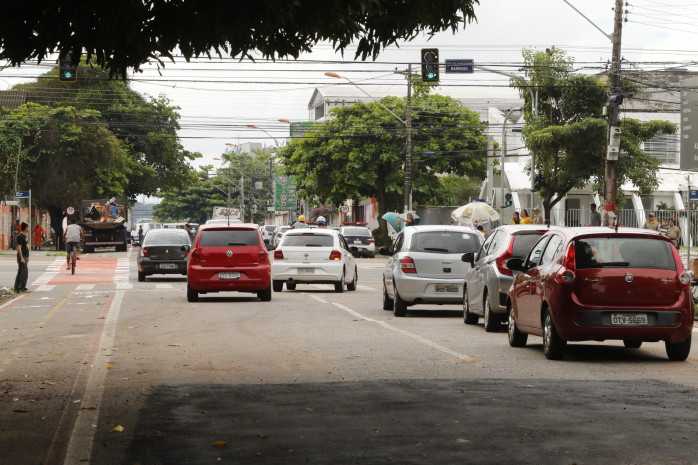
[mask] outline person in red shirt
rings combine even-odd
[[[39,223],[37,223],[33,229],[33,240],[32,242],[34,250],[39,250],[43,242],[44,238],[45,230],[41,227]]]

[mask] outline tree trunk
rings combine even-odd
[[[54,239],[55,245],[57,251],[64,249],[63,238],[63,231],[62,224],[64,212],[62,208],[56,207],[49,207],[48,210],[51,220],[51,227],[53,228],[55,235]]]

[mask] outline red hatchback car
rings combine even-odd
[[[653,231],[631,228],[586,227],[562,229],[548,232],[535,244],[526,258],[510,259],[506,265],[517,273],[509,293],[508,316],[508,336],[511,347],[525,346],[529,334],[543,336],[543,349],[547,359],[562,359],[568,341],[603,340],[622,340],[627,348],[639,348],[643,342],[664,341],[668,357],[672,360],[684,361],[690,353],[693,322],[693,306],[690,289],[691,276],[684,268],[678,252],[667,238]]]
[[[272,296],[270,260],[263,240],[257,225],[237,223],[232,225],[218,224],[209,224],[200,226],[191,249],[187,270],[187,298],[189,302],[196,302],[200,293],[228,291],[253,292],[263,301],[270,301]]]

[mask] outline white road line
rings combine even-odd
[[[116,289],[119,290],[128,290],[133,289],[133,284],[130,283],[118,282],[116,284]]]
[[[80,284],[76,286],[76,291],[89,291],[94,289],[95,285],[96,284]]]
[[[173,284],[169,283],[156,283],[156,289],[172,289],[174,288]]]
[[[474,359],[464,354],[457,352],[414,333],[398,328],[388,323],[368,317],[350,308],[335,302],[329,302],[333,305],[353,315],[366,321],[375,323],[385,328],[412,338],[434,349],[455,357],[461,360],[468,361],[474,361]],[[316,300],[323,303],[328,303],[325,299],[311,294],[305,294]]]
[[[72,465],[81,462],[85,457],[91,457],[96,428],[92,425],[97,425],[100,413],[100,408],[104,390],[107,371],[106,367],[110,364],[108,348],[113,347],[114,343],[118,320],[124,293],[118,291],[110,305],[94,361],[94,366],[87,379],[85,391],[81,400],[81,405],[87,407],[78,411],[67,448],[64,460],[64,465]]]
[[[48,265],[45,272],[43,273],[30,284],[35,285],[41,285],[48,284],[59,272],[62,266],[64,266],[65,260],[63,257],[56,257],[53,262]],[[31,267],[31,260],[30,265]]]
[[[52,290],[57,286],[53,285],[40,285],[36,290],[36,291],[43,292],[47,292]]]

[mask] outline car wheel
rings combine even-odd
[[[395,286],[395,291],[393,309],[394,316],[398,317],[402,317],[406,316],[407,310],[407,303],[401,299],[397,291],[397,289]]]
[[[355,267],[354,275],[353,279],[351,283],[347,284],[347,290],[350,291],[355,291],[357,287],[358,273],[358,271]]]
[[[187,298],[188,302],[197,302],[198,300],[198,291],[191,289],[191,288],[188,283],[187,288]]]
[[[547,359],[554,360],[559,360],[563,358],[567,342],[565,341],[557,334],[552,317],[549,311],[547,309],[544,317],[543,340],[543,350]]]
[[[368,258],[373,258],[375,257],[375,253],[369,253]]]
[[[275,292],[282,292],[283,288],[283,281],[279,280],[273,280],[272,285],[274,293]]]
[[[138,282],[144,282],[146,277],[146,274],[143,272],[138,272]]]
[[[464,286],[463,307],[463,311],[464,323],[470,325],[476,325],[479,319],[478,315],[470,312],[468,300],[468,292],[467,287]]]
[[[385,280],[383,280],[383,309],[386,310],[392,310],[394,305],[393,299],[390,298],[387,292],[387,287],[385,283]]]
[[[344,282],[345,276],[344,271],[339,281],[334,284],[335,291],[336,293],[340,293],[344,292]]]
[[[499,316],[492,313],[490,301],[489,297],[487,293],[485,293],[484,298],[484,315],[483,319],[484,321],[484,328],[486,332],[496,332],[500,329],[501,323],[501,319]]]
[[[257,292],[257,296],[261,301],[266,302],[271,301],[272,297],[272,289],[271,284],[265,289]]]
[[[294,291],[296,288],[296,283],[287,282],[286,285],[287,290],[292,291]]]
[[[665,346],[667,355],[670,360],[675,361],[682,361],[686,360],[690,352],[691,346],[691,334],[684,341],[677,343],[672,343],[668,341],[665,341]]]
[[[528,335],[518,330],[515,319],[513,309],[509,308],[508,311],[508,340],[511,347],[524,347],[526,344]]]
[[[642,341],[627,340],[623,340],[623,343],[626,348],[630,348],[635,349],[640,348],[642,344]]]

